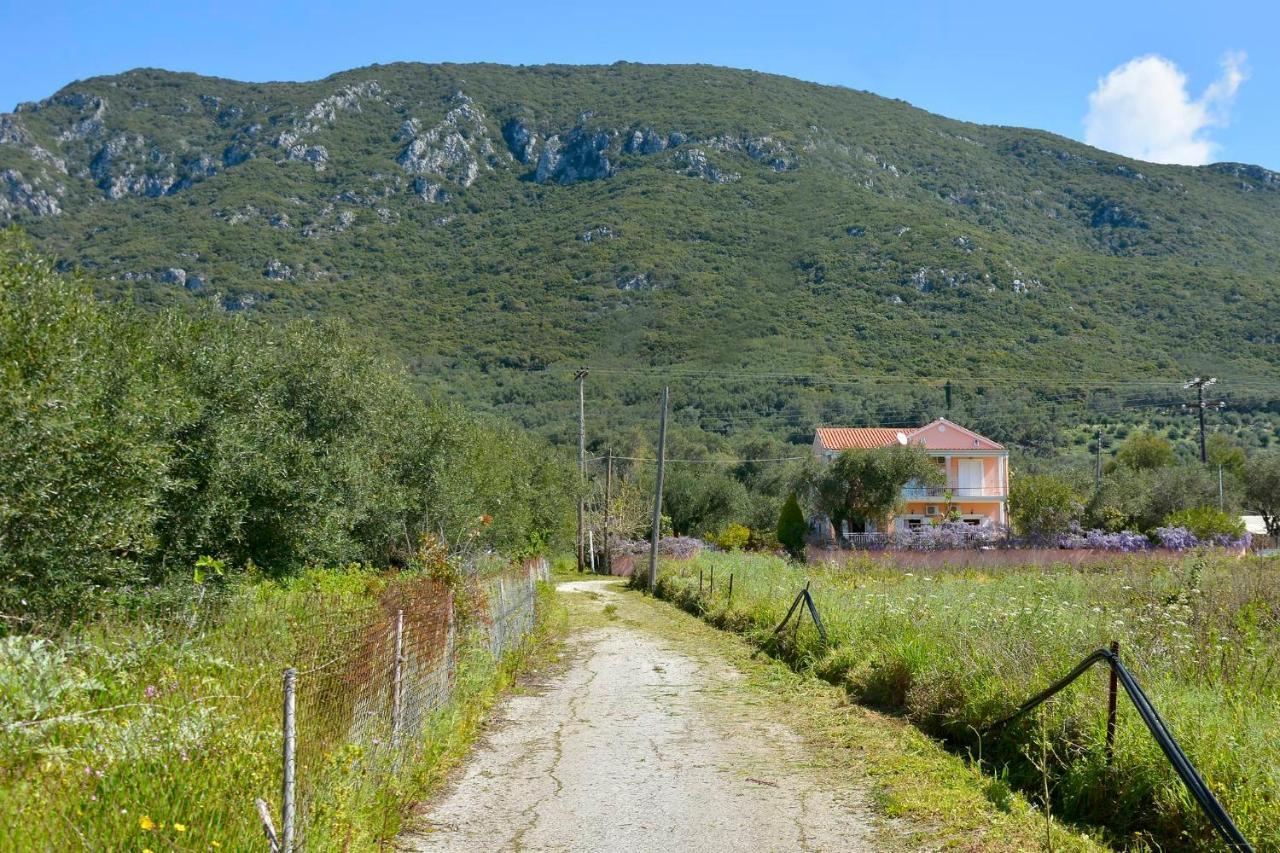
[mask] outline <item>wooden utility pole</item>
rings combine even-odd
[[[583,494],[586,479],[585,444],[585,396],[584,387],[588,369],[582,368],[575,373],[575,379],[578,384],[578,448],[580,475],[579,486],[579,499],[577,509],[577,568],[579,572],[583,572],[586,563],[585,556],[585,539],[584,535],[585,521],[585,498]]]
[[[664,386],[661,401],[661,407],[656,481],[649,562],[648,587],[651,593],[655,590],[657,577],[657,563],[662,513],[662,500],[665,466],[665,446],[667,413],[669,394],[669,388]]]
[[[952,407],[952,384],[949,379],[945,384],[945,406],[947,414],[950,415]]]
[[[1195,377],[1184,384],[1184,389],[1196,388],[1197,392],[1197,402],[1193,404],[1198,409],[1199,435],[1200,455],[1202,463],[1207,463],[1205,411],[1206,407],[1205,392],[1206,388],[1216,383],[1217,379],[1212,377],[1208,378]]]
[[[612,503],[613,456],[610,449],[607,457],[604,506],[603,529],[604,567],[607,574],[612,575],[612,569],[610,539],[610,534]]]

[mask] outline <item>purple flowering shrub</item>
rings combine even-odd
[[[944,522],[936,525],[925,525],[913,531],[900,532],[897,536],[895,542],[901,549],[924,551],[980,548],[994,544],[1000,534],[996,528],[971,525],[960,522]]]

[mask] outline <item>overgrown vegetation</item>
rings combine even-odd
[[[1135,162],[1045,132],[954,121],[867,93],[723,67],[617,64],[609,66],[380,65],[305,83],[256,84],[147,69],[75,82],[47,101],[6,117],[34,143],[69,164],[64,176],[28,146],[0,143],[0,168],[65,184],[60,215],[19,219],[42,249],[88,271],[105,294],[150,306],[210,302],[267,318],[334,317],[404,357],[419,382],[573,445],[572,368],[590,364],[588,441],[594,453],[625,448],[638,424],[650,429],[660,389],[676,364],[690,380],[673,386],[672,438],[700,453],[751,457],[746,445],[770,437],[807,445],[815,424],[921,424],[943,411],[943,379],[955,380],[953,418],[1003,443],[1040,455],[1087,454],[1096,426],[1105,426],[1107,445],[1142,426],[1185,444],[1195,419],[1171,412],[1188,399],[1180,382],[1196,372],[1217,375],[1231,407],[1211,420],[1249,450],[1276,441],[1277,193],[1264,170],[1231,164],[1194,168]],[[469,186],[434,177],[450,198],[425,204],[401,164],[406,121],[429,130],[459,104],[457,92],[470,98],[496,151]],[[528,181],[535,164],[510,161],[501,128],[517,118],[542,140],[581,127],[608,134],[612,176],[565,186]],[[203,171],[166,194],[105,198],[111,178],[138,178],[192,165]],[[790,152],[787,171],[706,141],[769,137]],[[633,130],[702,139],[649,155],[620,151]],[[688,174],[679,156],[693,146],[737,180],[719,184]],[[314,124],[301,144],[325,149],[324,169],[290,156],[277,140]],[[325,101],[373,81],[379,88],[347,109]],[[91,167],[109,140],[141,141]]]
[[[281,670],[355,651],[380,615],[379,600],[391,586],[412,580],[354,570],[311,570],[287,579],[240,578],[213,590],[180,583],[123,596],[94,620],[57,636],[11,635],[0,640],[0,835],[4,849],[59,850],[85,845],[94,849],[256,849],[265,843],[253,800],[262,796],[272,805],[279,830]],[[482,616],[474,601],[459,610],[460,644],[451,700],[423,719],[414,761],[395,772],[370,773],[377,745],[348,743],[354,712],[347,695],[353,684],[304,672],[299,675],[299,733],[308,789],[314,791],[308,816],[307,849],[375,849],[393,839],[409,809],[441,780],[444,770],[464,752],[486,707],[545,638],[540,635],[500,661],[494,660],[483,637],[472,633]],[[539,604],[544,631],[555,608],[546,596]]]
[[[1104,761],[1105,674],[1087,677],[1032,717],[998,735],[983,734],[987,726],[1066,672],[1087,654],[1118,639],[1125,660],[1192,759],[1249,838],[1261,850],[1280,845],[1280,805],[1275,798],[1275,771],[1280,759],[1274,733],[1280,725],[1276,672],[1280,662],[1280,572],[1275,561],[1192,555],[1182,559],[1121,557],[1089,568],[1020,568],[957,572],[935,567],[928,575],[897,571],[871,560],[846,562],[842,568],[804,567],[760,555],[708,554],[689,561],[663,561],[659,592],[724,627],[741,632],[799,668],[844,687],[855,701],[903,714],[917,726],[983,763],[998,778],[1050,803],[1054,815],[1107,827],[1120,845],[1169,849],[1199,848],[1212,843],[1212,832],[1136,715],[1121,703],[1114,764]],[[832,641],[824,645],[811,624],[778,637],[771,632],[807,580]],[[722,582],[714,597],[698,591],[697,575],[714,567],[719,578],[734,574],[732,603]]]
[[[106,590],[150,585],[190,575],[198,557],[214,557],[234,573],[252,567],[271,576],[286,576],[309,564],[404,565],[427,533],[455,548],[497,548],[511,554],[541,550],[568,523],[573,480],[559,455],[515,427],[469,415],[446,402],[425,403],[402,371],[354,339],[343,326],[300,321],[276,327],[210,310],[143,315],[96,303],[84,281],[58,274],[15,233],[0,234],[0,601],[9,630],[56,613],[81,615]]]

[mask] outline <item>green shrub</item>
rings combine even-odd
[[[779,514],[776,530],[777,541],[787,552],[792,558],[799,559],[803,557],[805,550],[806,522],[797,497],[793,491],[788,497]]]
[[[1245,524],[1239,517],[1210,506],[1202,506],[1183,510],[1169,514],[1163,521],[1163,526],[1185,528],[1202,541],[1210,541],[1219,537],[1238,538],[1245,534]]]
[[[752,531],[745,526],[737,523],[731,523],[710,539],[712,543],[723,550],[734,551],[743,550],[747,548],[751,540]]]
[[[1049,474],[1024,475],[1013,478],[1010,489],[1009,510],[1015,530],[1021,534],[1038,538],[1047,538],[1066,532],[1073,523],[1080,520],[1084,511],[1084,501],[1071,484],[1059,477]]]

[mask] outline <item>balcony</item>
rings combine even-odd
[[[1003,487],[995,486],[923,486],[915,484],[907,484],[902,491],[903,498],[907,500],[920,500],[931,499],[959,501],[979,498],[996,499],[1001,499],[1006,497]]]

